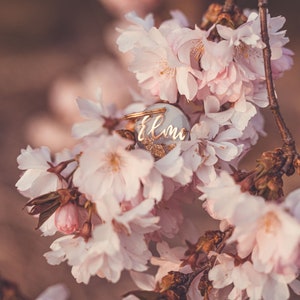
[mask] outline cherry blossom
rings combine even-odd
[[[159,219],[150,214],[150,211],[153,207],[154,201],[150,199],[144,201],[133,209],[123,212],[116,201],[114,206],[112,201],[108,201],[96,207],[103,209],[106,207],[106,222],[94,227],[92,236],[87,242],[81,237],[77,237],[70,235],[57,239],[50,247],[52,251],[46,253],[45,256],[50,264],[57,264],[63,261],[67,260],[72,267],[72,273],[78,282],[88,283],[91,275],[97,275],[100,277],[104,277],[113,282],[117,282],[123,269],[139,271],[144,271],[147,269],[146,265],[151,256],[146,244],[144,234],[155,230],[159,227],[155,225]]]
[[[96,139],[95,138],[88,140],[85,151],[80,158],[79,167],[74,174],[74,184],[78,186],[79,190],[95,201],[99,199],[109,191],[120,201],[126,199],[128,200],[136,195],[141,187],[141,178],[147,176],[153,166],[154,161],[149,152],[141,149],[137,149],[130,151],[125,150],[132,142],[125,139],[116,134],[111,136],[105,136],[103,135]]]
[[[46,222],[41,225],[39,229],[41,230],[43,236],[50,236],[54,235],[57,231],[58,230],[56,225],[55,224],[55,214],[54,214],[48,218]]]
[[[59,231],[65,234],[70,234],[76,231],[79,227],[79,221],[78,210],[77,206],[71,203],[67,203],[66,205],[60,207],[55,213],[55,225]]]
[[[209,185],[199,187],[200,191],[204,193],[200,199],[205,200],[204,206],[209,214],[214,218],[220,220],[226,219],[230,223],[232,223],[232,218],[236,210],[237,205],[241,202],[247,197],[246,193],[242,193],[240,187],[235,183],[233,179],[229,174],[225,172],[221,172],[219,176],[213,181]]]
[[[146,31],[141,31],[145,34],[138,40],[136,37],[132,39],[126,37],[126,30],[117,41],[121,50],[125,52],[131,50],[134,57],[133,61],[130,66],[130,70],[135,73],[140,86],[150,91],[153,96],[158,96],[163,100],[167,100],[172,103],[176,102],[177,98],[177,92],[186,96],[189,100],[193,99],[197,92],[197,84],[196,79],[199,75],[189,65],[180,61],[172,49],[172,45],[169,41],[168,36],[171,32],[185,25],[185,20],[182,21],[183,17],[176,14],[174,19],[162,24],[159,28],[153,27]],[[133,42],[132,46],[125,46],[124,40]],[[147,64],[143,63],[147,60]]]
[[[122,15],[127,12],[133,10],[141,12],[139,13],[144,13],[148,11],[148,10],[152,8],[152,9],[159,4],[159,0],[141,0],[143,1],[137,0],[125,0],[121,2],[116,0],[98,0],[114,14],[118,15]]]
[[[283,47],[282,50],[282,55],[280,58],[272,60],[271,62],[272,66],[272,70],[273,76],[275,79],[282,77],[283,73],[291,68],[293,64],[293,60],[292,57],[294,54],[294,52],[287,48]]]
[[[145,273],[138,273],[131,270],[130,274],[134,282],[137,286],[143,290],[151,290],[155,289],[155,285],[160,282],[163,277],[170,271],[179,271],[183,273],[188,273],[192,271],[189,265],[182,267],[181,265],[182,263],[181,258],[183,257],[185,249],[182,247],[178,247],[170,248],[166,242],[162,242],[157,244],[157,250],[160,256],[151,258],[151,264],[159,267],[157,271],[155,276],[150,275]]]
[[[150,90],[152,94],[158,96],[163,100],[167,100],[172,103],[176,102],[177,98],[177,92],[184,95],[189,99],[193,99],[197,91],[197,84],[192,69],[187,65],[185,65],[178,60],[167,40],[163,35],[160,30],[153,27],[149,32],[148,39],[149,46],[138,49],[135,50],[134,60],[130,66],[130,70],[135,73],[140,85],[145,88]],[[145,61],[149,62],[145,66]]]
[[[183,273],[188,273],[192,271],[189,265],[187,265],[183,267],[181,266],[182,262],[181,260],[184,254],[185,249],[182,247],[178,247],[170,248],[166,242],[162,242],[164,243],[158,243],[157,246],[157,250],[160,256],[158,257],[153,257],[151,260],[151,264],[159,266],[159,268],[156,274],[155,278],[156,282],[160,281],[164,275],[165,276],[169,271],[179,271]]]
[[[120,51],[125,52],[126,52],[133,49],[135,45],[139,43],[140,39],[144,37],[149,30],[154,26],[154,19],[152,14],[149,14],[143,19],[137,16],[136,12],[132,12],[127,14],[126,13],[125,18],[134,25],[130,25],[126,30],[123,30],[119,29],[119,31],[123,33],[118,37],[117,42]]]
[[[213,120],[205,117],[201,118],[199,123],[195,124],[191,130],[191,141],[185,142],[182,145],[183,151],[182,155],[188,168],[193,170],[200,181],[207,184],[215,179],[217,174],[216,173],[215,166],[219,159],[226,161],[231,161],[239,155],[240,151],[240,147],[236,145],[234,140],[240,133],[230,129],[219,133],[220,126]]]
[[[233,257],[226,254],[217,255],[218,264],[211,269],[209,273],[209,278],[212,282],[214,288],[221,289],[232,284],[232,287],[226,299],[244,299],[248,297],[247,299],[263,299],[267,300],[276,299],[288,299],[289,295],[288,284],[291,281],[289,277],[279,276],[275,274],[271,274],[269,275],[264,273],[258,272],[252,264],[248,261],[242,264],[236,265]]]
[[[106,119],[110,118],[112,119],[117,114],[116,109],[113,104],[106,108],[102,102],[102,90],[100,89],[97,96],[97,102],[92,101],[79,98],[77,102],[80,112],[82,116],[88,119],[87,121],[79,123],[74,125],[72,131],[74,137],[79,138],[86,136],[94,135],[98,135],[109,131],[105,127],[105,123]]]
[[[62,186],[63,184],[56,175],[47,171],[51,167],[47,162],[52,162],[49,148],[44,147],[33,149],[29,146],[25,149],[21,150],[21,154],[18,156],[17,160],[19,165],[19,169],[24,170],[23,174],[16,184],[16,186],[21,193],[25,196],[32,198],[36,197],[51,191],[54,191]]]
[[[236,227],[230,240],[238,242],[238,253],[241,257],[245,257],[251,253],[252,260],[256,270],[266,273],[274,271],[280,274],[295,274],[295,263],[298,257],[298,252],[300,237],[299,228],[300,224],[279,205],[265,203],[264,199],[257,197],[248,197],[249,199],[238,205],[233,216],[232,221]]]
[[[218,32],[221,37],[226,40],[229,40],[229,46],[238,46],[242,43],[256,47],[260,48],[264,48],[264,44],[261,39],[260,34],[260,25],[254,22],[257,18],[257,13],[253,12],[248,16],[247,22],[241,25],[237,29],[233,29],[229,27],[218,24],[216,26]]]
[[[262,272],[267,273],[275,271],[279,274],[294,274],[295,270],[295,263],[298,258],[298,250],[300,238],[298,229],[300,225],[292,216],[285,212],[282,206],[273,204],[266,203],[264,199],[241,191],[239,187],[227,173],[221,173],[219,178],[209,185],[199,189],[206,194],[201,198],[206,200],[205,207],[210,215],[215,218],[220,220],[225,219],[231,224],[235,226],[233,234],[229,240],[230,242],[237,241],[237,250],[240,257],[244,258],[251,254],[252,261],[256,270]]]
[[[59,164],[59,163],[73,158],[72,153],[68,151],[64,151],[57,153],[54,160],[51,159],[50,151],[48,147],[42,147],[34,149],[27,145],[27,148],[21,150],[21,154],[18,156],[17,161],[19,165],[19,169],[23,170],[24,172],[21,177],[16,184],[16,186],[21,193],[25,196],[30,198],[34,198],[52,191],[55,191],[60,188],[64,187],[67,184],[60,179],[54,172],[48,171],[51,167]],[[61,174],[68,175],[75,167],[74,162],[65,167]]]
[[[55,300],[53,299],[61,300],[65,300],[69,299],[70,295],[70,292],[68,288],[63,284],[56,284],[54,285],[49,287],[40,294],[35,300]]]
[[[234,56],[238,66],[245,71],[245,75],[252,80],[256,78],[259,79],[263,79],[264,77],[263,59],[262,50],[265,46],[260,37],[260,26],[258,14],[253,12],[248,17],[247,22],[243,24],[236,29],[232,29],[226,26],[217,25],[218,32],[222,38],[229,41],[229,46],[233,46],[235,52]],[[269,15],[269,27],[270,43],[272,54],[272,60],[277,60],[282,56],[283,50],[283,46],[288,42],[288,38],[285,37],[285,31],[278,31],[283,25],[286,20],[282,17],[271,18]]]

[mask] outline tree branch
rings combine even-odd
[[[284,120],[280,111],[279,105],[274,86],[272,74],[271,63],[271,50],[269,40],[268,28],[267,19],[267,14],[268,0],[258,0],[259,14],[260,15],[261,33],[262,39],[266,46],[263,50],[264,65],[268,97],[269,101],[269,106],[272,112],[277,126],[280,132],[281,138],[284,144],[283,148],[286,152],[288,159],[290,165],[292,162],[297,153],[295,146],[295,141],[286,124]],[[287,165],[287,170],[289,167]]]

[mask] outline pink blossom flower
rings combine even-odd
[[[158,229],[159,227],[155,224],[158,222],[159,218],[150,213],[154,208],[155,203],[153,199],[144,199],[139,203],[134,206],[130,203],[122,202],[124,203],[119,203],[114,199],[110,196],[104,197],[100,203],[100,201],[96,203],[98,213],[105,222],[109,222],[114,221],[121,225],[128,235],[132,233],[131,225],[129,224],[134,223],[136,226],[135,231],[137,231],[137,227],[140,227],[138,232],[144,234]]]
[[[271,60],[275,60],[280,58],[282,56],[283,50],[283,46],[287,44],[289,42],[289,38],[285,36],[287,30],[283,30],[279,31],[283,26],[286,20],[283,16],[281,16],[271,17],[268,13],[267,18],[268,16],[268,31],[270,42],[271,52]],[[259,25],[259,18],[257,18],[256,21]]]
[[[162,242],[157,244],[157,250],[160,256],[158,257],[152,257],[151,262],[152,265],[160,266],[156,274],[155,279],[156,282],[160,282],[163,277],[169,273],[167,272],[174,271],[178,271],[182,273],[189,273],[192,271],[190,266],[188,265],[187,265],[183,267],[181,266],[182,262],[182,260],[181,260],[184,256],[185,249],[182,247],[178,247],[170,248],[168,244],[166,242]]]
[[[171,271],[178,271],[182,273],[188,273],[192,272],[192,268],[188,265],[181,267],[182,262],[181,259],[184,255],[185,249],[182,247],[178,247],[170,248],[166,242],[162,242],[157,244],[157,250],[160,256],[151,258],[151,264],[159,267],[155,276],[143,273],[138,273],[131,270],[130,274],[134,282],[140,289],[145,290],[155,290],[156,284],[160,282],[162,278],[166,275]]]
[[[214,96],[210,95],[209,95],[203,99],[204,112],[206,117],[216,122],[219,126],[224,125],[229,125],[234,113],[234,109],[230,108],[222,111],[220,103],[218,98]],[[215,132],[217,129],[216,125],[214,125],[215,129],[213,131]],[[215,133],[211,135],[215,135],[217,133]]]
[[[34,198],[41,195],[49,192],[54,191],[61,186],[60,182],[58,178],[55,174],[47,172],[50,167],[51,166],[47,163],[52,161],[51,160],[49,148],[45,147],[34,149],[27,145],[27,148],[21,150],[21,154],[18,156],[17,161],[19,165],[19,169],[24,170],[23,174],[16,184],[16,186],[21,193],[26,196],[30,198]]]
[[[148,248],[144,235],[155,231],[159,228],[156,224],[160,218],[154,216],[151,212],[154,207],[154,201],[151,199],[146,199],[136,206],[129,210],[118,214],[115,212],[113,220],[113,224],[115,224],[115,230],[118,230],[118,234],[120,241],[120,256],[122,260],[122,266],[124,269],[142,272],[147,269],[147,262],[151,257],[151,253]],[[109,201],[106,206],[110,206]]]
[[[250,119],[247,125],[243,131],[242,136],[238,138],[238,143],[243,145],[243,152],[240,158],[245,154],[246,154],[251,147],[256,144],[259,138],[259,136],[266,136],[266,132],[264,130],[264,119],[260,111],[257,111],[256,115]]]
[[[217,258],[218,264],[211,269],[209,273],[209,278],[213,283],[213,287],[218,289],[223,288],[233,283],[234,287],[228,296],[228,299],[242,299],[243,290],[245,290],[251,283],[248,277],[252,272],[255,272],[251,263],[247,262],[236,266],[234,261],[234,257],[223,253],[218,255],[217,254]],[[262,284],[261,282],[262,278],[258,272],[256,272],[257,278],[258,276],[256,283],[258,286]],[[234,294],[236,298],[232,297]]]
[[[91,275],[96,275],[102,267],[102,271],[101,275],[105,275],[110,280],[114,282],[118,281],[122,267],[121,258],[117,255],[120,248],[120,242],[117,234],[110,223],[99,225],[93,230],[93,237],[86,243],[82,237],[73,238],[75,237],[72,235],[68,235],[54,241],[50,247],[52,251],[48,252],[44,254],[49,264],[55,265],[67,260],[68,264],[72,266],[72,274],[78,282],[88,283]]]
[[[281,206],[265,202],[263,198],[248,195],[246,199],[237,206],[231,221],[236,226],[230,241],[238,241],[237,247],[240,257],[245,257],[251,253],[252,261],[256,270],[266,273],[273,272],[280,274],[295,274],[296,270],[295,263],[299,256],[300,228],[300,224],[290,215]]]
[[[213,181],[209,184],[205,186],[199,186],[198,189],[204,193],[200,199],[205,201],[204,206],[207,211],[213,219],[222,220],[227,220],[232,225],[232,218],[236,210],[238,204],[243,201],[243,199],[247,197],[247,193],[242,193],[240,187],[235,183],[233,179],[229,174],[225,172],[221,172],[219,176]]]
[[[193,126],[190,133],[191,141],[183,142],[181,146],[183,150],[182,156],[185,162],[186,167],[194,172],[200,181],[207,184],[216,178],[215,166],[219,160],[230,161],[236,158],[241,152],[240,146],[236,145],[235,140],[241,133],[233,128],[229,128],[226,130],[221,131],[221,124],[230,124],[229,119],[233,113],[229,111],[225,111],[218,114],[213,107],[215,103],[219,108],[219,103],[214,97],[210,97],[212,101],[205,101],[204,104],[207,114],[200,117],[200,121]]]
[[[230,47],[228,42],[224,40],[217,43],[203,38],[203,44],[204,50],[200,60],[201,66],[205,72],[206,82],[212,81],[214,79],[226,69],[232,61],[233,57],[233,49]]]
[[[273,77],[276,79],[280,78],[283,74],[285,71],[290,70],[293,65],[293,60],[292,56],[294,55],[294,52],[287,48],[283,47],[282,50],[282,55],[280,58],[271,61],[272,73]]]
[[[195,29],[183,28],[175,30],[171,35],[171,39],[173,44],[173,48],[176,49],[179,60],[192,67],[198,79],[198,86],[199,90],[197,94],[197,99],[202,99],[206,97],[208,92],[217,96],[221,104],[228,102],[235,102],[244,97],[250,91],[246,84],[249,80],[244,73],[240,71],[233,61],[234,49],[228,41],[224,40],[217,42],[208,40],[208,38],[210,31],[206,32],[201,30],[195,25]]]
[[[234,53],[234,58],[236,62],[236,67],[242,70],[242,73],[246,78],[251,80],[264,78],[264,69],[262,51],[265,45],[262,41],[260,31],[260,24],[256,21],[258,17],[257,13],[252,12],[249,16],[247,22],[235,29],[230,28],[226,26],[220,25],[216,26],[219,34],[224,39],[229,41],[229,46],[233,49]]]
[[[235,29],[230,28],[230,27],[217,24],[216,27],[221,37],[226,40],[229,40],[229,46],[238,46],[242,43],[255,47],[262,48],[265,46],[261,39],[260,34],[260,25],[254,22],[257,17],[257,13],[252,12],[248,17],[247,22],[241,25]]]
[[[75,237],[70,235],[57,239],[50,247],[52,251],[46,253],[45,256],[49,264],[58,264],[66,260],[72,267],[72,273],[78,282],[88,283],[91,276],[96,275],[114,282],[118,281],[123,269],[133,270],[141,272],[147,269],[146,265],[151,256],[151,254],[146,244],[144,234],[158,229],[157,224],[158,218],[153,216],[150,212],[153,209],[154,201],[150,199],[144,201],[135,207],[122,213],[121,207],[116,201],[110,198],[106,198],[102,205],[98,205],[97,210],[107,210],[99,214],[106,216],[106,222],[95,226],[92,233],[92,237],[86,242],[82,237]]]
[[[229,46],[234,48],[234,57],[238,67],[243,70],[245,76],[252,80],[257,79],[264,79],[265,75],[264,70],[262,50],[265,46],[261,39],[260,28],[260,23],[258,14],[253,12],[249,16],[247,22],[235,29],[220,25],[216,26],[221,37],[229,41]],[[288,42],[288,38],[285,37],[285,31],[278,31],[283,25],[286,20],[282,17],[271,18],[268,14],[268,31],[270,38],[270,44],[272,55],[271,60],[277,60],[281,58],[283,54],[283,46]]]
[[[188,168],[185,166],[184,161],[181,155],[181,145],[177,145],[177,146],[165,156],[161,159],[156,161],[155,164],[155,169],[164,177],[169,178],[178,183],[182,185],[185,185],[192,181],[192,171]]]
[[[160,2],[159,0],[125,0],[121,1],[115,0],[98,0],[108,9],[112,13],[116,15],[120,15],[121,16],[128,12],[133,10],[143,14],[149,11],[154,9]]]
[[[141,178],[147,176],[152,168],[154,163],[153,158],[149,152],[141,149],[137,149],[129,151],[125,149],[131,144],[131,141],[122,138],[117,134],[110,136],[101,136],[97,139],[93,138],[89,139],[84,151],[80,158],[79,167],[74,174],[73,182],[78,187],[80,191],[84,193],[94,201],[100,200],[105,193],[110,193],[120,201],[126,199],[128,200],[137,195],[141,187]]]
[[[142,177],[143,189],[143,196],[146,198],[152,198],[158,200],[156,201],[160,201],[162,198],[164,190],[163,176],[160,173],[156,168],[153,168],[148,175],[143,178]]]
[[[214,288],[221,289],[232,284],[232,288],[226,298],[230,300],[245,299],[245,298],[254,300],[258,299],[271,300],[275,299],[280,300],[289,298],[288,284],[291,280],[291,278],[275,274],[266,274],[257,271],[252,263],[248,261],[242,264],[236,265],[232,256],[222,253],[224,254],[217,254],[217,260],[219,264],[215,265],[209,272],[209,278],[212,282]]]
[[[98,89],[97,102],[92,101],[79,98],[77,100],[78,107],[82,116],[88,119],[87,121],[79,123],[74,125],[72,130],[73,136],[77,138],[81,138],[85,136],[96,135],[108,133],[108,130],[104,127],[105,123],[105,118],[112,118],[116,116],[116,109],[113,104],[108,107],[105,107],[102,102],[102,89]]]
[[[268,106],[269,104],[267,96],[266,84],[265,81],[256,80],[251,83],[253,83],[253,87],[252,92],[247,95],[246,96],[246,100],[255,104],[256,106],[264,108]]]
[[[203,99],[207,94],[207,90],[208,88],[210,93],[218,97],[221,104],[228,102],[235,102],[241,99],[244,99],[249,89],[246,84],[249,80],[233,61],[233,49],[229,45],[228,41],[223,40],[218,43],[203,39],[203,53],[200,59],[200,64],[203,70],[202,73],[202,79],[199,85],[199,90],[197,96],[198,99]]]
[[[263,198],[254,196],[247,193],[242,193],[239,186],[233,180],[229,175],[223,172],[217,179],[208,186],[200,187],[200,190],[206,194],[201,197],[206,200],[205,206],[209,213],[212,217],[221,220],[226,220],[235,227],[233,234],[229,240],[231,242],[237,242],[238,255],[243,258],[251,254],[252,260],[255,270],[265,273],[275,272],[279,274],[295,274],[295,264],[299,254],[298,253],[300,237],[299,223],[290,215],[284,211],[283,207],[274,204],[266,203]]]
[[[155,278],[154,276],[146,273],[137,272],[133,271],[130,271],[130,275],[133,281],[136,285],[138,287],[143,290],[150,291],[156,290],[155,289],[155,284],[156,286]],[[128,300],[134,300],[132,299],[137,300],[134,298],[130,298]],[[126,298],[122,299],[125,300],[127,300],[128,299]]]
[[[55,224],[55,214],[53,214],[40,226],[39,230],[42,232],[42,236],[50,236],[54,235],[57,231],[57,228]]]
[[[68,260],[69,264],[72,265],[79,263],[81,254],[85,251],[86,247],[86,243],[82,237],[74,238],[74,235],[64,235],[53,242],[50,246],[51,251],[45,253],[44,256],[49,264],[53,265],[57,265],[64,261]]]
[[[172,103],[176,102],[177,98],[177,93],[184,95],[190,100],[193,99],[197,92],[197,83],[192,71],[191,67],[180,62],[172,50],[171,45],[168,44],[167,40],[157,28],[153,27],[149,32],[149,37],[148,46],[141,47],[136,49],[134,59],[130,67],[130,70],[135,73],[141,87],[150,90],[151,93],[163,100],[167,100]],[[144,64],[146,60],[148,64]]]
[[[252,103],[245,101],[237,101],[232,109],[234,111],[232,116],[231,118],[232,126],[242,132],[246,129],[251,118],[253,118],[258,112],[256,108]]]
[[[182,199],[179,200],[174,197],[170,197],[172,198],[168,200],[162,200],[157,206],[156,210],[156,214],[159,218],[159,222],[158,224],[160,227],[158,233],[168,238],[174,238],[176,234],[178,234],[179,231],[184,219],[182,208],[179,203],[182,202]]]
[[[203,46],[203,42],[207,37],[208,33],[200,29],[196,24],[194,29],[188,28],[186,26],[173,31],[168,37],[172,44],[174,49],[178,56],[179,60],[187,65],[191,65],[194,70],[201,71],[199,61],[203,54],[204,49]]]
[[[131,50],[140,42],[141,38],[143,39],[147,34],[147,33],[154,25],[154,19],[152,14],[149,14],[143,19],[137,16],[136,12],[131,12],[127,14],[126,13],[125,17],[129,22],[133,23],[133,24],[129,26],[126,30],[118,29],[121,33],[117,40],[117,43],[121,52],[127,52]]]
[[[124,269],[137,271],[141,272],[147,269],[146,265],[151,256],[151,253],[147,246],[144,235],[151,232],[156,231],[159,227],[156,225],[158,221],[158,217],[153,216],[151,212],[154,207],[154,201],[151,199],[144,200],[136,206],[124,211],[121,210],[121,205],[117,205],[117,202],[108,197],[104,199],[101,205],[98,203],[97,207],[99,214],[105,218],[106,224],[112,224],[113,227],[118,236],[119,242],[119,248],[118,252],[111,256],[111,260],[119,259],[120,271]],[[105,277],[109,280],[113,281],[108,275],[107,266],[103,266],[97,270],[97,275],[101,277]],[[95,241],[104,238],[100,236],[95,236]],[[87,261],[89,257],[92,253],[91,249],[87,255]],[[97,245],[94,245],[95,249],[97,249]],[[119,278],[120,274],[119,273],[117,278]]]
[[[44,147],[33,149],[29,145],[26,149],[22,150],[17,159],[20,169],[24,170],[23,174],[16,184],[19,191],[24,195],[30,198],[34,198],[57,190],[58,189],[67,187],[67,182],[58,177],[55,173],[47,172],[51,165],[55,166],[61,162],[67,161],[73,158],[74,156],[71,151],[65,150],[56,154],[54,160],[51,160],[49,148]],[[55,219],[53,214],[42,225],[39,229],[41,230],[44,236],[52,235],[56,233],[57,229],[55,225]],[[72,162],[67,165],[65,169],[61,171],[60,175],[67,177],[73,171],[76,166],[76,162]]]
[[[17,161],[19,165],[19,169],[23,170],[24,172],[21,177],[16,184],[16,186],[21,194],[25,196],[30,198],[34,198],[39,196],[56,190],[63,187],[67,184],[59,179],[57,175],[53,173],[46,171],[50,168],[51,164],[55,165],[63,161],[73,158],[72,152],[65,151],[56,154],[54,161],[51,159],[50,152],[49,148],[44,147],[33,149],[28,145],[27,148],[21,150],[21,154],[18,156]],[[64,170],[63,175],[66,175],[67,173],[72,171],[76,164],[72,163]]]
[[[160,159],[154,162],[154,167],[148,175],[142,178],[143,186],[143,196],[147,198],[153,198],[159,201],[162,199],[164,192],[169,189],[170,195],[173,193],[175,185],[183,186],[191,182],[192,178],[192,170],[185,166],[184,161],[181,155],[181,150],[180,145],[178,145],[173,149],[166,155]]]
[[[55,225],[59,231],[65,234],[71,234],[76,231],[79,227],[79,221],[78,208],[73,204],[69,202],[65,205],[59,207],[55,213]]]
[[[143,26],[135,27],[123,32],[118,41],[119,46],[124,52],[131,51],[134,57],[133,61],[130,65],[130,70],[135,73],[141,87],[150,91],[152,95],[157,96],[163,100],[167,100],[172,103],[176,102],[177,98],[177,93],[184,95],[190,100],[194,98],[197,92],[197,82],[196,78],[200,75],[192,69],[189,64],[185,64],[180,61],[173,49],[171,39],[167,38],[173,31],[186,25],[184,18],[175,13],[174,19],[163,22],[159,28],[153,27],[151,28]]]
[[[222,111],[220,103],[217,97],[209,95],[203,99],[204,108],[205,116],[210,119],[214,121],[219,125],[220,131],[227,132],[227,139],[232,140],[239,138],[242,136],[244,130],[246,130],[248,124],[251,119],[259,113],[253,104],[247,101],[239,101],[232,105],[234,106]],[[231,130],[222,130],[222,127],[226,125]],[[199,119],[201,120],[205,119],[203,116]],[[224,133],[221,134],[224,135]]]
[[[40,294],[35,300],[65,300],[69,299],[70,295],[70,292],[68,288],[63,284],[56,284],[49,287]]]

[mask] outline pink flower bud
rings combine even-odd
[[[79,219],[77,206],[73,204],[69,202],[69,203],[58,208],[55,214],[55,225],[59,231],[65,234],[70,234],[77,230],[79,227]]]

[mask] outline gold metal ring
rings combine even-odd
[[[135,119],[145,116],[150,115],[164,113],[166,112],[166,108],[158,108],[158,109],[146,111],[132,113],[126,115],[122,118],[126,120]]]

